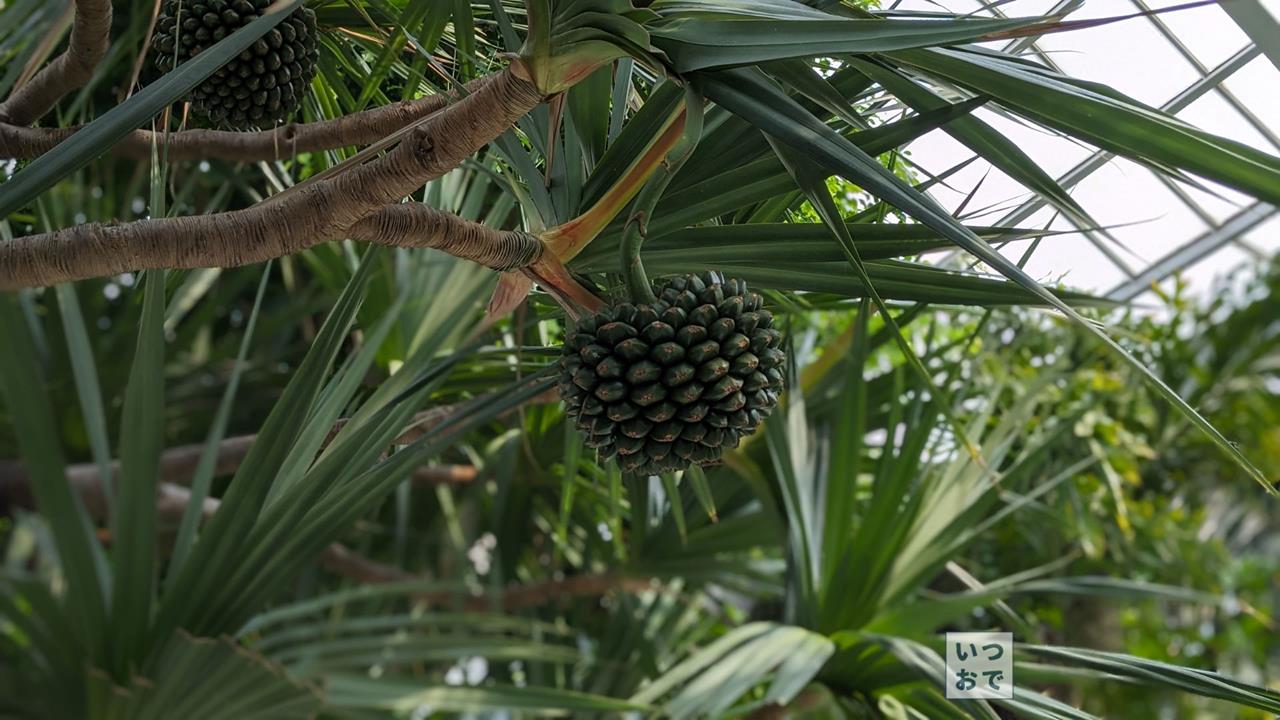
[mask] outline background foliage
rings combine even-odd
[[[439,253],[332,243],[261,266],[127,275],[8,295],[0,303],[0,455],[5,508],[0,605],[0,713],[31,716],[153,717],[427,716],[458,713],[842,717],[1269,717],[1280,711],[1280,531],[1273,502],[1230,451],[1241,449],[1263,479],[1280,477],[1279,269],[1233,279],[1203,307],[1177,295],[1156,312],[1128,313],[1059,287],[1049,299],[1003,266],[942,267],[935,252],[957,244],[992,262],[982,242],[1069,243],[1079,239],[937,217],[910,185],[931,185],[897,148],[940,125],[1063,211],[1088,215],[1015,147],[969,113],[983,102],[1185,177],[1191,172],[1269,198],[1280,160],[1232,157],[1229,141],[1199,134],[1104,91],[989,52],[880,47],[892,33],[832,24],[863,16],[856,4],[656,0],[644,25],[659,60],[631,51],[568,90],[557,129],[546,106],[414,199],[490,225],[544,230],[572,221],[615,185],[685,96],[655,69],[681,74],[709,100],[701,143],[658,201],[642,257],[653,276],[713,268],[751,281],[791,333],[790,393],[766,428],[718,467],[659,478],[626,478],[583,447],[547,389],[566,318],[539,292],[508,319],[484,321],[494,274]],[[531,17],[516,2],[312,2],[323,28],[320,70],[300,120],[324,119],[434,91],[501,67],[500,51],[520,51]],[[159,145],[150,163],[87,152],[0,223],[3,239],[87,221],[206,213],[246,207],[343,161],[354,149],[253,164],[167,162]],[[996,627],[1017,634],[1020,695],[1011,702],[948,704],[941,695],[941,632]],[[111,53],[88,87],[63,101],[46,125],[90,123],[126,98],[151,19],[151,1],[118,1]],[[0,92],[47,48],[37,40],[60,23],[60,3],[0,4]],[[570,267],[605,294],[618,293],[622,221],[613,221]],[[978,28],[952,17],[919,46],[949,45],[1044,22],[1043,17]],[[1061,314],[1031,307],[1066,298],[1133,356],[1126,358]],[[1148,377],[1160,379],[1231,441],[1215,438]],[[169,475],[160,450],[193,445],[187,469]],[[258,440],[228,468],[224,440],[250,435]],[[96,496],[65,480],[77,474],[112,478]],[[182,105],[174,112],[146,122],[178,128]],[[39,166],[10,162],[13,179]],[[204,521],[206,497],[221,506]]]

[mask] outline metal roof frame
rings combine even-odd
[[[1158,14],[1148,14],[1145,19],[1200,76],[1162,106],[1160,110],[1175,115],[1206,94],[1215,93],[1271,146],[1270,151],[1280,153],[1280,128],[1269,127],[1234,93],[1222,83],[1259,56],[1266,56],[1280,71],[1280,22],[1257,0],[1223,0],[1218,7],[1249,36],[1250,42],[1215,67],[1207,67]],[[1096,229],[1080,227],[1069,218],[1062,218],[1083,233],[1125,277],[1115,287],[1104,293],[1110,300],[1127,301],[1229,243],[1261,260],[1266,254],[1246,240],[1243,235],[1280,212],[1278,208],[1259,201],[1242,208],[1226,219],[1219,221],[1188,193],[1178,182],[1159,172],[1152,172],[1158,181],[1209,228],[1199,235],[1190,238],[1157,260],[1136,269],[1120,259],[1112,249],[1105,246]],[[1110,162],[1115,156],[1099,149],[1056,179],[1062,187],[1070,189]],[[1003,48],[1010,52],[1031,54],[1050,67],[1057,69],[1053,59],[1038,46],[1039,36],[1014,40]],[[1046,206],[1044,199],[1034,197],[1020,204],[999,220],[999,225],[1016,225]],[[975,0],[979,5],[994,16],[1006,17],[1003,8],[1008,4],[1000,0]],[[1058,0],[1049,13],[1071,13],[1083,5],[1082,0]],[[1128,0],[1140,12],[1151,12],[1148,0]]]

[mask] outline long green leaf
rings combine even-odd
[[[794,223],[708,225],[685,228],[654,237],[646,241],[641,253],[646,262],[675,267],[682,262],[714,264],[718,262],[756,262],[766,266],[781,264],[822,262],[837,263],[846,259],[839,244],[833,241],[830,230],[822,223]],[[879,260],[907,257],[953,247],[951,241],[926,226],[910,224],[850,223],[846,225],[863,260]],[[617,242],[602,238],[588,247],[574,267],[589,271],[611,270],[616,263]],[[969,226],[971,231],[989,241],[1005,243],[1054,233],[1039,230],[1007,227]]]
[[[888,299],[945,304],[965,304],[985,306],[1006,306],[1014,304],[1044,305],[1040,297],[1009,281],[993,276],[943,270],[923,263],[881,261],[865,263],[868,274],[883,297]],[[693,269],[721,270],[726,276],[739,278],[762,288],[829,293],[850,298],[867,297],[868,289],[862,280],[848,271],[847,261],[779,264],[774,266],[723,261],[702,263],[680,260],[672,262],[656,262],[645,266],[656,275],[683,273]],[[1062,296],[1079,305],[1098,301],[1080,293],[1061,292]]]
[[[94,460],[98,469],[109,518],[114,504],[114,472],[112,468],[110,444],[101,390],[95,365],[95,358],[85,327],[78,296],[74,285],[62,284],[54,288],[62,321],[78,397]]]
[[[230,377],[209,428],[205,444],[191,482],[191,492],[177,534],[167,572],[170,578],[177,576],[185,561],[195,540],[197,530],[203,519],[204,500],[208,497],[217,462],[218,447],[225,436],[228,422],[260,311],[273,264],[269,262],[264,265],[252,309],[248,317],[241,342]]]
[[[789,58],[824,56],[840,53],[868,53],[975,42],[989,36],[1044,23],[1044,17],[1005,19],[960,17],[943,20],[907,18],[870,19],[848,19],[844,18],[788,20],[772,18],[745,18],[719,19],[702,14],[686,15],[667,13],[664,19],[648,26],[655,45],[665,53],[677,71],[683,73],[711,68],[752,64]]]
[[[971,149],[1013,179],[1039,195],[1085,228],[1098,225],[1068,193],[1015,143],[978,118],[966,115],[943,126],[943,130]],[[883,88],[920,112],[927,112],[947,106],[947,102],[929,90],[891,69],[856,57],[849,59],[853,66],[879,83]]]
[[[103,636],[106,626],[105,596],[109,585],[109,576],[85,508],[64,475],[65,466],[56,423],[45,389],[45,380],[15,294],[4,294],[0,299],[0,337],[11,339],[5,351],[0,353],[0,384],[11,416],[22,415],[13,425],[29,476],[37,508],[47,519],[54,538],[67,588],[64,598],[76,634],[87,658],[99,658],[103,645]]]
[[[931,401],[939,412],[946,418],[958,442],[981,463],[981,456],[978,449],[968,438],[964,428],[954,415],[948,391],[935,385],[931,374],[921,361],[911,344],[902,333],[875,287],[848,227],[845,223],[826,183],[827,173],[809,159],[798,155],[790,148],[769,138],[771,143],[797,184],[809,199],[811,204],[838,243],[859,279],[865,286],[868,294],[897,343],[908,363],[928,390]]]
[[[464,328],[481,296],[490,290],[489,284],[472,281],[483,274],[453,271],[447,274],[440,291],[456,302],[446,304],[436,303],[423,324],[432,330],[413,342],[416,348],[397,373],[387,381],[351,416],[313,464],[310,458],[332,428],[332,413],[341,408],[363,378],[373,353],[395,312],[389,313],[367,337],[366,346],[328,386],[326,400],[309,416],[309,427],[301,433],[291,454],[291,464],[310,468],[265,509],[249,537],[249,552],[219,595],[207,601],[219,606],[209,622],[220,628],[242,622],[256,607],[252,598],[288,581],[288,575],[277,566],[295,568],[315,558],[309,543],[330,543],[346,526],[345,516],[333,522],[317,520],[314,513],[325,496],[344,491],[362,492],[362,501],[377,502],[382,498],[359,480],[410,422],[410,415],[442,384],[463,352],[440,357],[440,351],[457,331]],[[287,549],[305,538],[297,555],[290,555]],[[312,449],[298,453],[305,444]]]
[[[272,481],[292,446],[319,394],[322,382],[339,350],[358,309],[378,251],[376,247],[371,249],[335,304],[306,356],[259,431],[258,438],[233,478],[219,510],[201,534],[186,563],[173,581],[173,587],[181,590],[168,593],[164,598],[156,625],[160,633],[180,626],[195,628],[199,619],[215,610],[203,602],[224,585],[226,577],[237,568],[249,532],[257,518]]]
[[[1024,116],[1118,154],[1192,172],[1273,204],[1280,204],[1280,159],[1236,141],[1210,134],[1108,89],[1104,92],[1045,70],[1030,69],[1022,64],[991,55],[953,50],[915,50],[890,53],[889,57],[987,95]]]
[[[649,231],[656,236],[793,191],[795,184],[761,138],[762,150],[768,155],[752,159],[746,143],[737,140],[731,149],[722,151],[719,156],[708,159],[704,165],[696,153],[684,169],[702,171],[730,165],[723,171],[689,185],[681,185],[679,181],[683,174],[677,177],[672,189],[659,205],[657,213],[650,224]],[[852,133],[848,139],[870,155],[877,155],[923,135],[956,117],[962,116],[982,103],[980,98],[877,127]],[[759,133],[748,127],[751,133],[758,137]]]
[[[282,585],[313,561],[317,553],[333,540],[335,534],[348,527],[361,515],[379,505],[414,467],[419,467],[457,440],[457,436],[492,420],[502,413],[520,405],[553,385],[549,380],[535,377],[506,391],[495,392],[472,401],[421,438],[368,470],[349,478],[342,486],[335,488],[306,509],[306,518],[283,542],[269,546],[268,562],[256,564],[251,583],[238,583],[231,602],[224,602],[209,610],[209,625],[220,629],[234,627],[246,621],[259,604],[274,596]]]
[[[1159,394],[1270,493],[1280,494],[1272,484],[1237,447],[1167,385],[1145,364],[1132,356],[1104,331],[1038,283],[1019,267],[951,217],[932,200],[912,188],[856,146],[811,115],[759,73],[746,70],[732,70],[698,76],[706,95],[744,117],[813,160],[891,203],[952,240],[958,246],[977,257],[1042,301],[1057,309],[1116,353],[1142,376]]]
[[[852,542],[855,520],[856,500],[863,463],[863,448],[867,422],[867,384],[865,380],[865,367],[868,354],[867,341],[871,313],[869,300],[864,298],[858,309],[850,339],[849,360],[849,376],[842,389],[835,431],[840,441],[832,443],[823,508],[823,544],[827,549],[823,556],[822,585],[824,590],[832,588],[832,582],[838,571],[838,564],[845,558],[848,545]],[[823,608],[824,620],[833,613],[825,602]],[[839,600],[848,600],[846,595]]]
[[[1134,679],[1144,684],[1163,686],[1205,697],[1215,698],[1273,713],[1280,713],[1280,692],[1271,689],[1242,682],[1211,671],[1184,667],[1123,654],[1096,651],[1087,649],[1046,646],[1020,646],[1023,652]]]
[[[165,275],[164,271],[150,271],[145,274],[142,318],[122,414],[120,450],[121,470],[115,514],[112,518],[113,547],[112,551],[115,573],[112,600],[112,619],[109,628],[110,667],[117,679],[127,678],[131,667],[140,664],[150,622],[155,588],[155,549],[157,534],[156,493],[164,434],[164,339]]]

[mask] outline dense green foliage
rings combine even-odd
[[[587,214],[682,111],[685,134],[621,216],[612,214],[568,269],[609,304],[635,296],[638,262],[655,279],[714,269],[759,291],[776,332],[760,341],[786,390],[764,424],[709,467],[637,477],[588,446],[554,389],[564,340],[583,330],[543,288],[496,322],[485,316],[496,273],[436,251],[333,242],[261,265],[131,274],[0,295],[0,543],[0,717],[426,717],[464,713],[594,716],[900,718],[1272,717],[1280,711],[1280,521],[1263,482],[1280,476],[1280,269],[1264,269],[1216,292],[1206,306],[1179,295],[1155,312],[1130,313],[1066,288],[1044,289],[989,243],[1080,241],[1027,228],[965,225],[936,206],[899,148],[940,126],[1062,212],[1089,217],[1033,160],[973,113],[985,103],[1175,174],[1193,173],[1275,202],[1280,161],[1183,125],[1100,86],[1061,77],[1023,58],[965,45],[996,33],[1046,32],[1045,19],[878,17],[859,4],[824,0],[484,1],[307,2],[318,22],[318,71],[294,119],[312,122],[449,90],[522,54],[534,77],[567,91],[410,199],[492,226],[545,234]],[[241,210],[344,163],[357,147],[250,163],[169,161],[158,142],[148,163],[103,153],[109,141],[144,125],[178,131],[183,113],[162,111],[218,70],[212,59],[234,57],[270,30],[269,15],[159,79],[142,63],[154,1],[117,0],[111,51],[88,86],[64,99],[44,124],[90,126],[38,160],[5,166],[0,241],[81,223]],[[1018,693],[1013,700],[950,702],[943,697],[943,631],[1000,628],[1017,637]],[[10,90],[60,16],[54,2],[0,2],[0,93]],[[935,251],[959,248],[986,264],[975,270],[943,265]],[[136,67],[147,88],[124,102]]]

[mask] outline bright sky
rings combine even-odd
[[[1201,206],[1207,218],[1202,218],[1147,169],[1125,160],[1116,160],[1093,173],[1070,192],[1127,250],[1098,238],[1136,273],[1179,246],[1210,229],[1208,222],[1221,222],[1252,202],[1251,198],[1215,185],[1222,198],[1180,183],[1175,186]],[[1200,72],[1172,46],[1149,19],[1140,18],[1096,28],[1046,36],[1038,44],[1067,74],[1107,83],[1149,105],[1160,107],[1201,77]],[[1261,54],[1229,77],[1223,85],[1264,129],[1259,131],[1218,90],[1207,93],[1178,113],[1180,118],[1207,130],[1280,156],[1280,71]],[[1046,239],[1027,266],[1032,275],[1044,280],[1063,278],[1074,286],[1105,293],[1127,278],[1126,274],[1080,234]],[[1171,33],[1179,39],[1202,65],[1211,70],[1249,44],[1249,38],[1220,7],[1208,6],[1158,16]],[[950,209],[959,205],[975,186],[981,184],[966,209],[991,208],[991,212],[970,222],[993,224],[1028,196],[1019,185],[984,163],[975,163],[948,182],[954,190],[939,189],[934,196]],[[984,109],[979,115],[1014,138],[1047,171],[1057,178],[1095,150],[1045,133]],[[971,156],[971,151],[937,130],[911,145],[911,157],[932,173],[942,172]],[[1229,243],[1184,271],[1196,292],[1205,292],[1216,275],[1260,258],[1241,245]],[[1254,251],[1268,256],[1280,251],[1280,214],[1242,236]],[[1132,0],[1089,0],[1073,19],[1129,14],[1137,10]],[[980,8],[976,0],[902,0],[898,9],[973,12]],[[1054,0],[1014,0],[1000,7],[1009,16],[1039,15],[1055,5]],[[1042,228],[1053,214],[1043,209],[1019,225]],[[1262,0],[1263,7],[1280,19],[1280,0]],[[1147,0],[1148,7],[1159,8],[1181,4],[1180,0]],[[1021,255],[1021,245],[1008,251],[1015,258]],[[1060,219],[1053,227],[1070,227]]]

